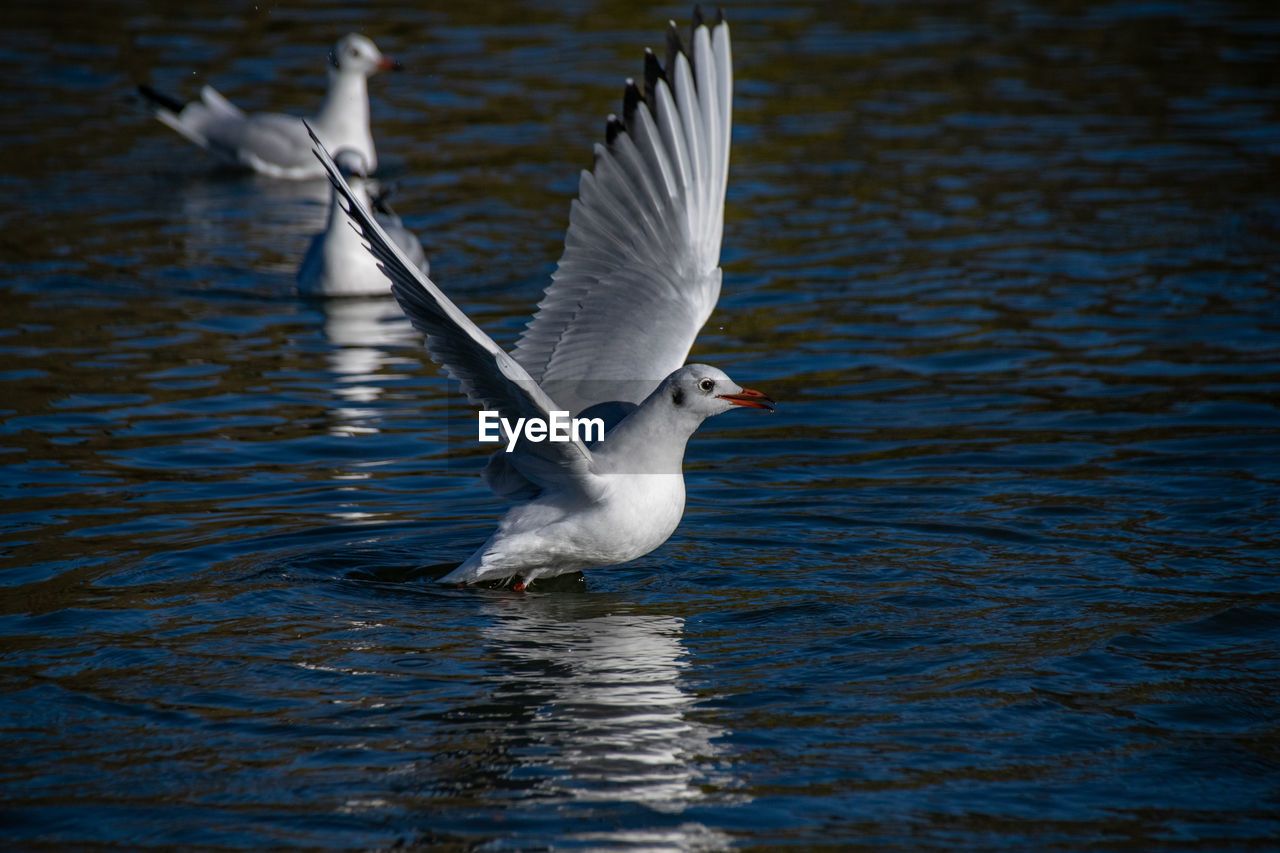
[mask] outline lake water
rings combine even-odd
[[[308,112],[319,100],[328,45],[349,29],[365,32],[409,69],[371,81],[376,138],[397,209],[426,243],[436,281],[504,345],[513,343],[557,260],[577,178],[642,53],[686,7],[607,3],[244,4],[237,14],[204,0],[180,6],[24,4],[7,12],[2,47],[0,411],[0,647],[3,846],[24,849],[321,847],[456,850],[1258,850],[1280,845],[1280,24],[1270,2],[755,3],[729,5],[738,83],[721,301],[692,354],[782,401],[778,413],[732,412],[707,423],[688,446],[688,513],[669,543],[641,560],[526,591],[438,588],[428,578],[477,546],[503,509],[476,476],[486,452],[468,436],[471,413],[391,303],[303,301],[292,276],[328,199],[323,184],[280,184],[223,170],[150,117],[132,93],[140,80],[189,97],[207,81],[246,108]]]

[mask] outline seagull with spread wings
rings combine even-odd
[[[515,501],[486,542],[441,581],[467,583],[512,578],[519,590],[535,579],[634,560],[664,543],[683,517],[685,494],[682,466],[686,442],[706,418],[740,406],[773,411],[773,401],[761,392],[741,387],[722,371],[706,364],[683,364],[695,338],[717,302],[721,284],[719,261],[731,131],[732,71],[729,30],[721,15],[709,26],[697,12],[687,49],[671,23],[666,66],[646,50],[643,89],[628,79],[621,118],[609,116],[605,144],[596,144],[594,170],[582,172],[578,198],[572,203],[566,247],[539,308],[508,355],[407,258],[359,202],[322,146],[316,153],[349,209],[353,222],[392,282],[392,291],[414,326],[425,334],[428,353],[457,380],[472,403],[514,422],[519,418],[551,419],[553,411],[600,417],[610,425],[602,440],[518,441],[513,452],[496,451],[483,475],[496,494]]]

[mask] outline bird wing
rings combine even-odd
[[[211,147],[219,149],[224,155],[265,174],[288,178],[297,178],[320,174],[312,156],[308,129],[299,117],[276,113],[256,113],[239,119],[228,117],[212,122],[206,132]]]
[[[245,118],[246,114],[210,85],[204,85],[201,91],[201,99],[203,103],[213,114],[231,118]]]
[[[390,281],[394,295],[415,328],[425,334],[427,351],[462,387],[468,398],[483,409],[494,410],[514,424],[517,418],[537,417],[549,421],[553,411],[565,411],[540,388],[525,369],[478,327],[412,262],[358,199],[313,131],[315,154],[344,203],[352,221]],[[521,473],[543,489],[585,483],[592,469],[593,454],[576,436],[567,441],[521,442]]]
[[[405,255],[411,265],[429,275],[430,269],[422,243],[416,235],[404,226],[400,218],[394,215],[389,217],[384,215],[377,217],[389,236]]]
[[[378,191],[371,194],[371,202],[369,206],[377,220],[392,240],[405,254],[411,264],[429,276],[430,268],[420,239],[404,225],[402,219],[390,206],[387,199],[391,191],[378,188]]]
[[[610,116],[604,145],[596,144],[594,170],[581,173],[579,196],[572,204],[565,249],[539,307],[515,346],[513,356],[547,392],[574,414],[603,401],[641,402],[667,375],[682,365],[697,334],[718,301],[721,279],[719,264],[731,132],[732,70],[729,29],[721,16],[710,28],[697,15],[689,50],[685,50],[673,22],[669,31],[667,69],[646,50],[644,91],[627,81],[622,120]]]

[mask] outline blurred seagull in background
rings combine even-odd
[[[350,296],[389,295],[392,283],[367,248],[344,207],[338,189],[331,190],[330,208],[326,229],[313,237],[297,274],[298,288],[303,294],[317,296]],[[386,204],[384,195],[377,195],[377,184],[369,179],[363,156],[353,149],[344,149],[334,154],[334,160],[353,196],[365,210],[373,210],[376,219],[391,241],[398,247],[414,268],[428,275],[429,266],[419,239],[407,229]]]
[[[305,123],[301,118],[277,113],[245,114],[209,85],[202,87],[200,100],[184,103],[143,84],[138,88],[151,104],[158,119],[188,139],[226,161],[276,178],[301,179],[323,177],[324,171],[313,155],[307,124],[331,151],[352,149],[363,157],[368,173],[375,171],[377,162],[370,126],[367,77],[381,70],[399,70],[401,65],[384,56],[370,39],[355,33],[344,36],[330,54],[329,89],[317,115]]]
[[[377,223],[320,144],[315,151],[372,251],[392,281],[392,291],[415,327],[425,333],[428,353],[454,377],[472,402],[514,423],[521,418],[551,421],[553,411],[604,419],[609,427],[602,440],[537,441],[528,430],[510,452],[494,452],[483,476],[496,494],[515,501],[487,541],[441,582],[512,580],[518,591],[535,579],[633,560],[662,545],[678,525],[686,502],[682,466],[686,442],[706,418],[740,406],[773,411],[773,401],[763,393],[740,386],[719,369],[701,363],[682,366],[696,335],[717,303],[721,282],[719,262],[731,129],[732,73],[729,28],[721,16],[709,27],[696,11],[691,43],[686,50],[673,22],[669,29],[666,67],[646,50],[643,90],[628,79],[621,118],[609,116],[605,144],[596,144],[594,170],[581,173],[579,197],[572,203],[565,250],[537,311],[508,355],[417,268]]]

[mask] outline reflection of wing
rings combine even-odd
[[[594,172],[582,172],[579,197],[572,205],[565,250],[537,312],[517,344],[514,356],[554,399],[576,414],[593,404],[615,399],[608,393],[626,387],[627,401],[638,404],[662,379],[682,365],[697,334],[718,301],[721,277],[719,262],[731,127],[732,69],[728,26],[720,19],[711,31],[697,20],[687,57],[672,26],[669,36],[673,55],[665,72],[651,52],[646,54],[644,95],[628,81],[622,121],[610,117],[606,146],[597,145]]]
[[[427,350],[458,381],[471,402],[511,419],[534,417],[550,421],[552,411],[560,409],[529,376],[527,372],[478,327],[404,254],[359,200],[317,138],[315,152],[344,201],[353,222],[392,283],[392,292],[414,326],[427,335]],[[547,467],[553,474],[586,475],[593,459],[590,451],[576,437],[572,440],[526,444],[526,453],[552,463]],[[536,472],[544,467],[531,465],[521,472],[538,485],[551,486],[553,481],[540,479]]]

